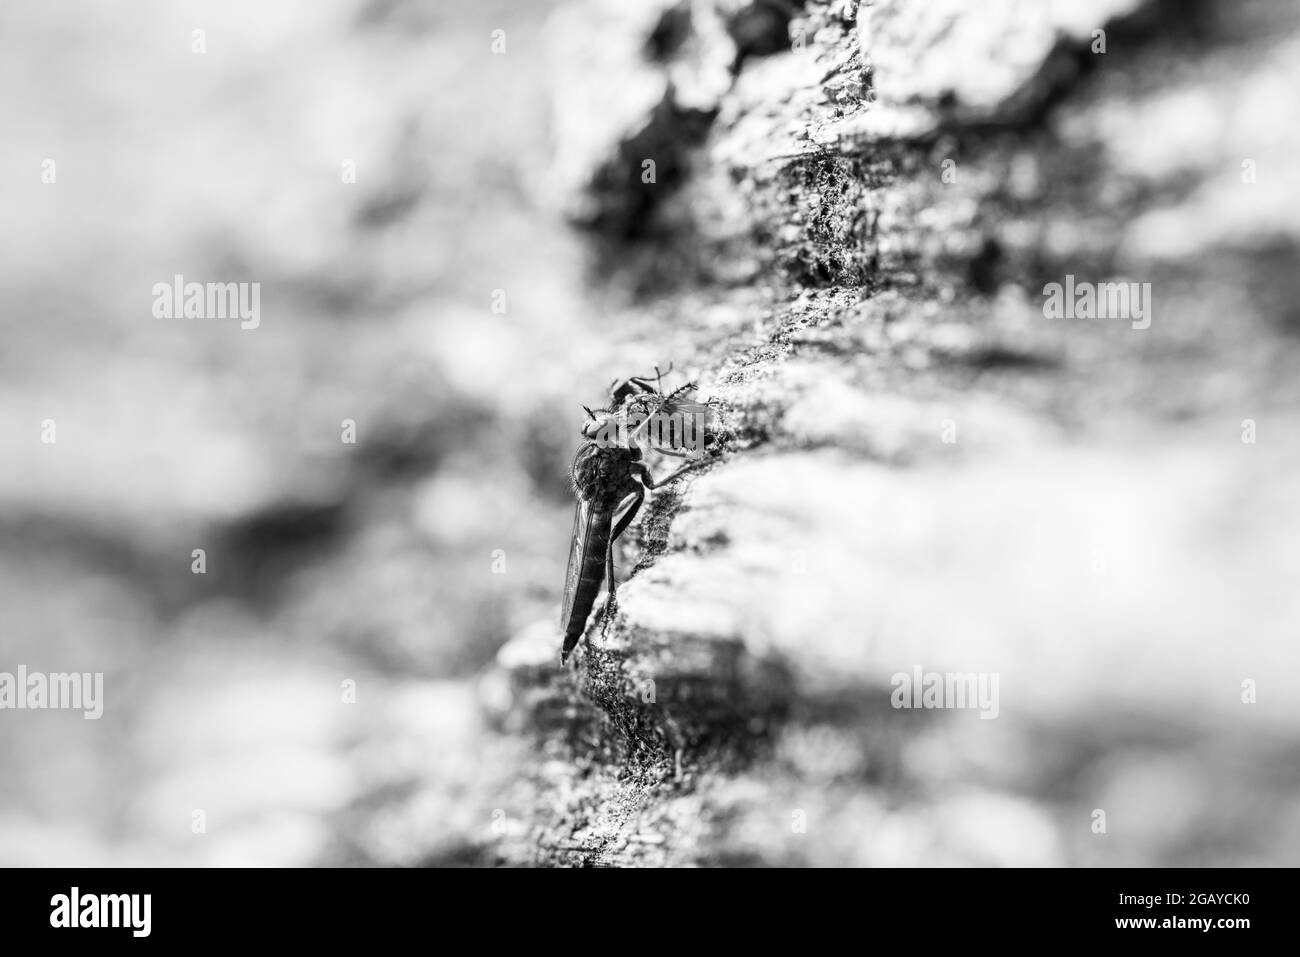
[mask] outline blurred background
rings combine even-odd
[[[597,405],[637,318],[612,326],[578,284],[576,241],[529,196],[541,175],[545,121],[537,38],[548,4],[313,2],[145,4],[127,11],[77,2],[7,4],[0,14],[2,247],[0,383],[3,669],[104,671],[107,703],[101,722],[63,713],[5,712],[0,732],[0,863],[222,864],[368,860],[368,843],[346,823],[359,804],[397,794],[438,760],[436,734],[455,735],[469,699],[452,681],[479,671],[516,627],[542,613],[555,618],[572,509],[566,470],[585,402]],[[180,273],[192,281],[261,282],[262,323],[255,331],[217,320],[154,319],[151,287]],[[221,823],[203,840],[191,833],[192,808]],[[491,29],[508,27],[509,56],[491,55]],[[357,707],[340,704],[344,679],[357,682]],[[195,548],[206,549],[206,575],[191,573]],[[45,419],[57,424],[56,444],[39,443]],[[357,444],[342,443],[343,419],[356,422]],[[54,160],[55,183],[41,182],[44,160]],[[505,314],[493,312],[495,289],[504,289]],[[491,574],[498,549],[509,575]]]
[[[0,10],[0,609],[0,670],[104,672],[104,713],[0,711],[0,865],[217,865],[593,863],[601,863],[972,864],[1294,863],[1300,844],[1300,707],[1296,707],[1297,423],[1295,18],[1285,3],[1246,3],[1238,20],[1158,3],[936,5],[880,2],[871,24],[854,3],[689,3],[148,0],[124,8],[75,0],[8,0]],[[603,803],[630,801],[618,762],[545,712],[579,707],[580,688],[551,673],[572,506],[567,474],[585,404],[601,405],[609,380],[672,362],[738,411],[733,456],[697,482],[661,562],[626,594],[631,634],[658,650],[662,694],[675,674],[734,709],[739,739],[661,792],[638,785],[611,846]],[[1067,273],[1157,280],[1155,331],[1047,326],[1038,289]],[[984,723],[889,711],[889,675],[915,667],[1002,673],[1002,718]],[[154,317],[152,287],[180,273],[189,281],[261,283],[261,324]],[[1115,23],[1111,59],[1093,73],[1078,68],[1092,25]],[[1241,194],[1244,156],[1268,175]],[[1253,711],[1241,699],[1244,678],[1266,687]],[[1098,807],[1112,815],[1109,844],[1091,826]],[[1260,444],[1242,445],[1244,419],[1259,420]],[[952,190],[939,171],[955,155],[962,174]],[[939,439],[949,419],[963,430],[955,450]],[[679,653],[714,640],[726,657]]]

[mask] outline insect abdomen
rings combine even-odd
[[[561,657],[567,658],[585,631],[586,623],[604,580],[613,515],[612,510],[601,510],[592,514],[582,553],[581,567],[568,620],[565,624],[565,635]]]

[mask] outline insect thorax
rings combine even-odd
[[[575,459],[572,471],[573,486],[581,499],[591,501],[596,507],[613,508],[637,487],[633,474],[633,465],[641,456],[634,450],[615,447],[601,447],[592,441],[582,446]]]

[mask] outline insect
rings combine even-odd
[[[561,624],[564,634],[560,663],[565,663],[582,636],[602,583],[609,583],[605,611],[609,615],[615,606],[617,586],[614,573],[613,546],[634,519],[645,499],[645,491],[667,486],[701,461],[691,461],[657,482],[642,460],[643,432],[657,415],[670,418],[689,406],[684,397],[695,387],[691,383],[665,396],[659,388],[662,375],[657,368],[655,377],[633,376],[610,384],[610,407],[596,411],[584,407],[588,417],[581,430],[584,441],[575,458],[571,474],[577,501],[563,603]],[[670,443],[652,445],[665,454],[686,457],[688,453]]]

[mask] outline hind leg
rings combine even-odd
[[[604,613],[607,621],[612,619],[617,610],[617,586],[613,558],[614,543],[632,522],[644,501],[644,492],[639,489],[631,495],[631,502],[618,519],[610,535],[606,558],[606,578],[608,582],[608,594],[604,607]]]

